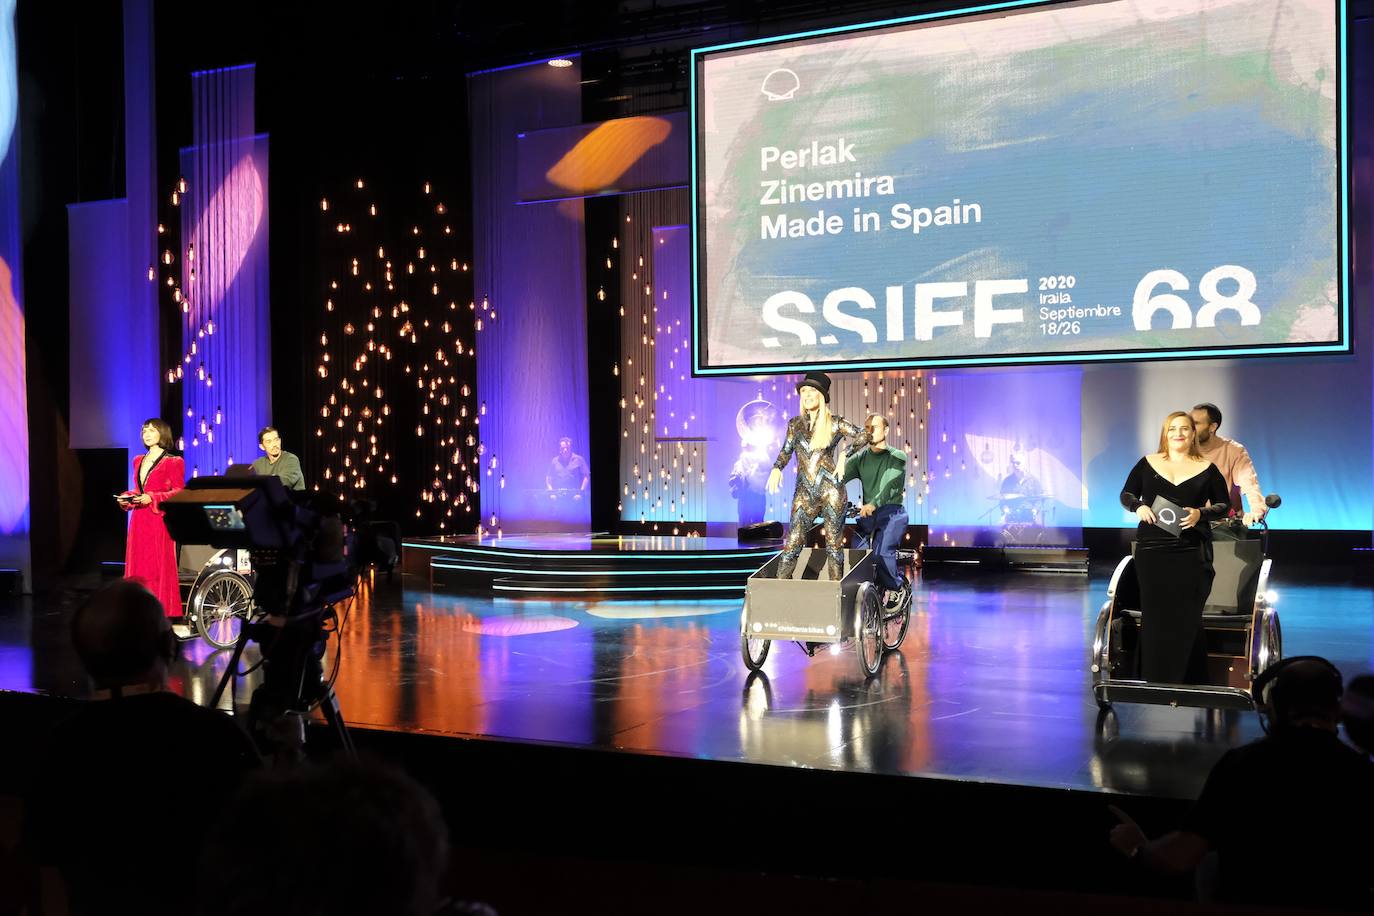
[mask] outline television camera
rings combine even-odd
[[[210,705],[217,706],[226,687],[238,676],[242,651],[250,640],[261,649],[263,680],[252,696],[247,717],[250,730],[266,751],[300,751],[303,746],[305,717],[317,705],[347,753],[353,748],[332,687],[324,678],[322,662],[329,633],[338,628],[337,604],[354,596],[359,552],[351,546],[344,509],[337,499],[317,492],[287,491],[276,477],[266,476],[197,477],[161,504],[168,529],[175,541],[249,550],[256,576],[254,602],[256,611],[245,624]]]

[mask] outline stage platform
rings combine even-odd
[[[1089,551],[1083,547],[1050,546],[946,547],[928,544],[923,553],[924,564],[930,566],[944,565],[978,567],[985,571],[1014,570],[1028,572],[1057,573],[1087,575],[1090,567]]]
[[[1087,577],[927,569],[916,583],[911,628],[900,651],[887,656],[876,678],[864,680],[851,647],[809,658],[791,643],[777,643],[762,672],[751,679],[739,655],[739,598],[557,598],[439,593],[414,576],[368,584],[351,605],[341,640],[329,644],[343,651],[336,688],[349,722],[364,728],[558,744],[729,761],[1188,798],[1195,794],[1210,765],[1226,748],[1259,735],[1256,717],[1154,707],[1121,706],[1113,737],[1099,735],[1087,664],[1092,626],[1106,589],[1105,569]],[[1374,669],[1374,595],[1365,587],[1324,581],[1294,582],[1275,572],[1286,654],[1324,654],[1350,675]],[[88,693],[64,628],[78,594],[53,599],[6,599],[13,609],[0,615],[0,690],[77,698]],[[173,686],[193,699],[206,700],[228,656],[195,639],[183,644]]]
[[[1090,694],[1087,661],[1094,617],[1105,595],[1106,569],[1084,576],[942,569],[924,570],[916,586],[912,624],[902,649],[886,657],[875,679],[864,680],[852,648],[808,658],[792,644],[775,644],[762,673],[749,677],[738,650],[740,599],[463,594],[432,590],[428,574],[366,581],[328,655],[340,702],[360,746],[405,762],[462,818],[474,822],[502,849],[591,854],[825,875],[924,875],[936,880],[987,882],[995,859],[998,882],[1109,891],[1106,802],[1120,804],[1161,831],[1177,822],[1222,753],[1261,734],[1254,713],[1123,706],[1104,724]],[[0,709],[14,747],[24,747],[65,707],[64,700],[89,692],[66,635],[80,593],[50,599],[9,599],[0,611]],[[1374,595],[1346,579],[1299,580],[1275,570],[1287,653],[1327,655],[1349,675],[1374,669]],[[197,702],[207,702],[229,654],[195,640],[184,644],[171,686]],[[872,838],[894,853],[876,858],[836,846],[841,837]],[[530,554],[562,553],[529,543]]]
[[[780,549],[781,541],[741,543],[734,538],[666,536],[619,536],[608,534],[548,534],[498,537],[456,536],[402,539],[402,567],[407,577],[430,588],[474,590],[509,596],[653,598],[676,597],[695,598],[743,596],[745,580]]]

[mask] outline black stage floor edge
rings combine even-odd
[[[695,759],[512,741],[353,728],[358,752],[398,763],[430,789],[440,801],[458,846],[471,846],[498,858],[584,856],[619,867],[708,869],[807,876],[846,881],[901,880],[987,888],[1023,888],[1065,893],[1138,894],[1145,890],[1138,875],[1108,849],[1104,837],[1113,822],[1103,794],[956,780],[918,778]],[[31,748],[50,725],[71,711],[76,700],[0,691],[0,713],[7,748]],[[1137,796],[1123,803],[1147,830],[1163,831],[1178,823],[1188,803]],[[12,795],[25,777],[22,753],[0,757],[0,795]],[[310,752],[323,758],[334,752],[324,728],[311,729]],[[721,905],[720,912],[771,911],[764,900],[743,908]],[[179,795],[192,805],[196,788],[188,782]],[[620,912],[654,912],[629,902]]]

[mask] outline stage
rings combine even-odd
[[[940,566],[918,578],[906,643],[866,682],[851,647],[809,658],[792,644],[775,644],[762,673],[748,677],[738,649],[740,598],[539,598],[433,590],[416,577],[367,577],[328,656],[343,712],[362,751],[398,761],[433,790],[458,828],[454,844],[491,866],[485,899],[508,900],[530,860],[583,882],[595,898],[623,904],[601,884],[635,861],[653,875],[694,867],[735,893],[756,883],[750,873],[808,876],[866,884],[876,878],[978,887],[1038,888],[1056,893],[1132,893],[1134,879],[1104,843],[1111,801],[1157,832],[1176,825],[1220,754],[1261,734],[1255,714],[1119,705],[1115,719],[1102,724],[1088,687],[1087,648],[1109,569],[1096,565],[1091,576],[977,570]],[[26,747],[88,690],[66,636],[81,591],[51,599],[8,599],[0,616],[0,703],[9,740]],[[1287,652],[1325,654],[1349,675],[1374,668],[1374,596],[1339,570],[1276,577]],[[230,654],[197,640],[183,643],[171,687],[206,704]],[[194,761],[171,763],[185,789],[181,816],[192,816],[199,792]],[[525,911],[545,911],[557,894],[531,886],[518,893],[539,897]],[[881,856],[846,850],[844,837],[870,840]],[[23,778],[14,760],[0,767],[10,793]],[[328,752],[330,735],[312,731],[314,750]]]
[[[762,673],[749,678],[738,651],[740,598],[535,598],[434,591],[408,577],[368,582],[349,608],[342,638],[329,644],[342,652],[335,685],[346,719],[357,729],[508,741],[764,765],[1177,798],[1194,798],[1210,766],[1223,751],[1260,734],[1254,715],[1123,705],[1103,733],[1088,685],[1087,658],[1093,620],[1105,594],[1106,569],[1089,576],[946,571],[925,572],[916,585],[911,628],[901,649],[885,658],[877,677],[865,682],[851,647],[809,658],[793,644],[776,643]],[[1350,675],[1374,669],[1374,596],[1363,586],[1288,578],[1276,575],[1286,654],[1324,654]],[[64,634],[73,595],[61,602],[14,609],[0,618],[0,690],[80,698],[87,690]],[[172,686],[202,703],[212,692],[228,654],[196,640],[184,643]]]

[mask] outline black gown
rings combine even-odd
[[[1155,525],[1139,522],[1135,547],[1135,563],[1141,603],[1140,668],[1143,680],[1164,683],[1200,683],[1206,680],[1206,653],[1201,630],[1201,618],[1214,576],[1210,521],[1223,518],[1229,510],[1229,493],[1223,476],[1214,465],[1176,485],[1157,473],[1144,456],[1129,474],[1120,497],[1122,505],[1130,511],[1152,504],[1159,495],[1181,506],[1201,510],[1199,523],[1176,537]]]

